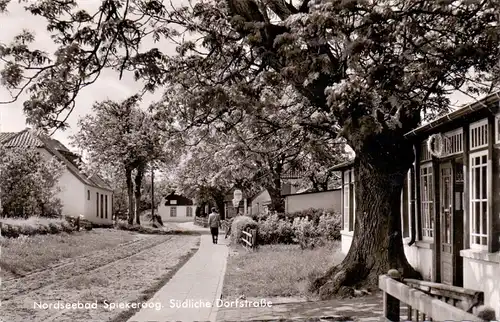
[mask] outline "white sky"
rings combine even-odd
[[[76,100],[76,107],[68,120],[70,128],[64,132],[60,131],[54,134],[54,137],[70,148],[68,136],[76,132],[78,119],[89,113],[94,102],[108,99],[115,100],[121,100],[134,94],[142,88],[140,83],[135,82],[131,74],[125,74],[122,80],[118,80],[118,74],[111,71],[104,71],[96,83],[82,91]],[[36,41],[35,46],[43,49],[50,53],[54,51],[55,47],[46,31],[44,20],[27,13],[17,0],[13,0],[8,8],[9,12],[0,15],[1,30],[0,35],[0,43],[7,43],[23,29],[28,29],[36,32]],[[20,131],[27,127],[23,110],[23,101],[28,97],[24,95],[16,102],[8,105],[0,104],[0,132],[15,132]],[[170,43],[155,44],[151,41],[150,45],[146,43],[144,47],[157,47],[167,53],[175,54],[175,45]],[[466,96],[461,94],[452,95],[452,105],[461,105],[472,100]],[[153,95],[149,94],[144,96],[143,103],[146,106],[154,100],[158,100],[162,94],[161,90]],[[6,88],[0,87],[0,101],[10,101],[10,96]],[[85,0],[85,6],[96,8],[101,0]],[[178,3],[183,0],[172,1]]]

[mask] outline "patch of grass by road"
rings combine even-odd
[[[340,243],[336,242],[314,249],[301,250],[298,245],[261,245],[257,251],[248,251],[239,246],[235,247],[228,260],[224,282],[223,293],[224,298],[231,299],[243,295],[247,297],[287,297],[298,296],[303,297],[308,296],[307,287],[311,277],[317,276],[333,265],[339,263],[344,256],[340,251]]]
[[[64,233],[53,235],[48,235],[22,236],[18,238],[0,238],[0,245],[3,253],[0,259],[0,267],[2,270],[2,276],[10,274],[16,276],[21,276],[33,271],[41,269],[45,269],[59,262],[64,259],[68,259],[80,256],[96,250],[101,250],[111,248],[123,243],[129,242],[139,237],[137,234],[127,231],[108,229],[96,229],[88,232],[83,231],[70,234]]]

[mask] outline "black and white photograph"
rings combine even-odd
[[[500,2],[496,0],[0,0],[0,322],[169,322],[292,321],[299,322],[500,321]]]

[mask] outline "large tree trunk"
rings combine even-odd
[[[311,286],[313,291],[318,291],[322,299],[326,299],[335,294],[342,294],[346,291],[352,292],[352,287],[364,286],[377,288],[378,276],[387,273],[389,269],[398,269],[404,277],[421,278],[420,274],[411,267],[405,256],[401,231],[401,215],[400,211],[401,193],[405,177],[413,161],[413,151],[411,145],[403,139],[395,139],[385,136],[371,142],[365,142],[363,149],[356,151],[356,160],[354,165],[355,177],[355,195],[356,209],[354,237],[351,246],[347,255],[340,265],[333,267],[327,271],[325,275],[315,280]]]
[[[134,203],[134,195],[132,177],[132,169],[126,169],[126,183],[127,187],[128,205],[128,223],[129,225],[133,225],[135,211],[134,213],[135,208]]]
[[[144,176],[144,167],[141,166],[137,168],[137,172],[135,178],[135,212],[136,224],[140,225],[140,210],[141,194],[142,180]]]

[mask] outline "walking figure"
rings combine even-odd
[[[217,244],[218,240],[219,228],[221,227],[221,223],[219,215],[216,211],[215,207],[211,209],[212,211],[208,219],[208,224],[210,228],[213,242],[215,244]]]

